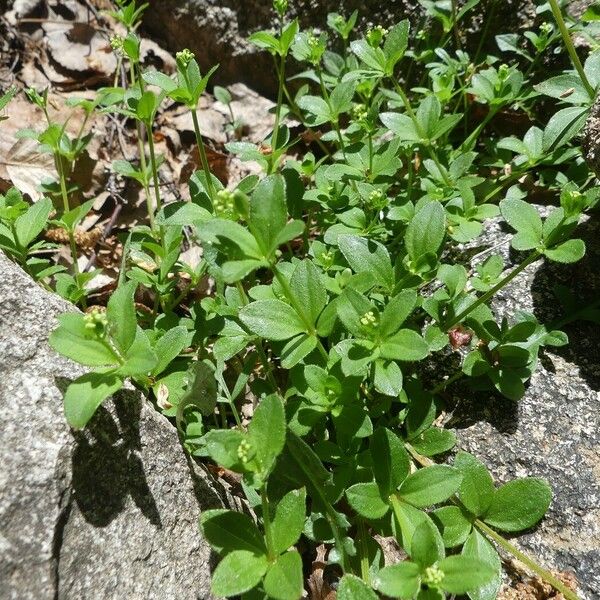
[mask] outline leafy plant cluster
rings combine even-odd
[[[600,50],[593,49],[583,66],[574,50],[564,16],[555,0],[539,8],[557,19],[519,37],[515,33],[496,38],[502,56],[471,56],[460,45],[460,22],[476,0],[457,10],[454,1],[421,2],[440,25],[441,39],[420,30],[412,39],[408,21],[358,32],[356,16],[329,15],[327,32],[301,31],[296,20],[286,20],[287,0],[273,0],[281,28],[252,35],[250,40],[273,56],[279,83],[273,130],[260,146],[236,138],[228,144],[229,152],[262,165],[263,176],[250,175],[229,190],[210,172],[196,110],[214,69],[203,75],[190,50],[177,53],[177,76],[142,69],[136,28],[145,5],[119,0],[113,14],[129,32],[110,41],[130,76],[128,86],[99,89],[95,100],[72,101],[89,115],[100,110],[126,116],[138,131],[139,161],[115,160],[113,170],[144,187],[149,223],[132,228],[125,239],[119,285],[106,306],[63,315],[49,342],[58,352],[94,369],[71,384],[64,397],[66,419],[75,428],[84,428],[102,402],[131,379],[176,424],[191,454],[242,475],[242,485],[254,517],[226,510],[205,511],[200,522],[205,537],[222,557],[212,577],[215,595],[294,600],[303,596],[304,568],[300,549],[326,543],[329,563],[339,574],[338,599],[359,600],[380,597],[432,600],[465,593],[473,600],[495,599],[502,579],[498,548],[517,557],[569,599],[577,596],[500,535],[528,530],[542,518],[552,498],[547,482],[526,476],[497,487],[485,466],[475,456],[459,451],[451,462],[434,463],[429,457],[445,458],[456,442],[453,432],[436,426],[441,391],[464,376],[473,390],[492,389],[518,402],[537,363],[540,348],[567,344],[566,334],[522,311],[498,323],[490,303],[498,292],[537,259],[573,263],[584,257],[585,244],[575,233],[584,213],[595,207],[599,196],[575,142],[600,82]],[[87,281],[96,273],[79,271],[75,234],[93,201],[74,206],[75,185],[70,177],[92,133],[71,136],[47,114],[48,94],[29,89],[26,93],[48,118],[44,131],[23,131],[54,157],[59,179],[44,186],[45,198],[30,206],[14,188],[0,198],[0,246],[35,278],[85,309]],[[159,107],[175,101],[190,108],[203,168],[189,179],[190,201],[162,202],[152,131]],[[511,243],[520,262],[509,269],[500,254],[490,254],[472,270],[451,260],[451,248],[479,238],[488,220],[501,217],[514,232]],[[38,255],[53,245],[38,239],[49,223],[67,231],[74,262],[71,272]],[[534,85],[534,68],[548,52],[558,50],[562,39],[575,67]],[[425,375],[424,365],[460,348],[460,370],[436,384]],[[526,115],[531,126],[519,136],[487,135],[508,110]],[[375,536],[393,536],[409,558],[387,567]],[[193,270],[180,259],[185,231],[203,248],[203,259]],[[547,189],[558,201],[543,217],[527,199],[532,189]],[[190,294],[208,276],[214,283],[214,292],[196,301]],[[250,423],[243,422],[239,407],[249,393],[256,403]],[[142,288],[154,299],[153,310],[139,312],[135,299]],[[596,313],[576,307],[560,324]],[[292,58],[305,70],[287,78],[286,65]],[[301,133],[285,124],[288,116],[301,122]],[[539,104],[557,108],[547,121]],[[216,92],[227,105],[231,99],[222,87]],[[560,289],[558,294],[572,308],[573,299]],[[14,90],[0,100],[0,109],[11,100]]]

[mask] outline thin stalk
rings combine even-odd
[[[150,196],[150,190],[147,179],[147,167],[144,143],[143,140],[141,122],[136,119],[136,130],[139,154],[140,156],[140,167],[143,174],[143,186],[146,199],[146,203],[149,222],[152,230],[155,230],[154,210]],[[130,66],[130,84],[133,88],[136,83],[135,69],[133,61]]]
[[[214,202],[215,196],[215,192],[210,169],[203,140],[200,131],[196,108],[193,108],[191,112],[195,135],[203,170],[204,171],[208,189],[208,193],[212,202]]]
[[[557,0],[549,0],[553,15],[560,31],[565,47],[575,68],[576,69],[585,88],[591,100],[594,100],[595,96],[595,91],[588,79],[578,55],[576,51],[565,22],[558,4]]]
[[[447,379],[441,382],[430,391],[431,395],[436,395],[440,393],[450,385],[459,379],[464,376],[464,372],[458,371]]]
[[[260,492],[263,524],[265,532],[265,539],[267,548],[268,558],[273,561],[276,556],[273,540],[269,510],[269,504],[265,485],[263,485]]]
[[[322,71],[320,67],[316,67],[316,71],[319,79],[320,85],[321,90],[323,98],[326,102],[331,112],[331,108],[330,97],[329,93],[324,83]],[[346,149],[338,119],[333,124],[335,131],[336,131],[341,150],[345,161],[346,159]]]
[[[492,5],[489,11],[487,11],[484,28],[480,38],[473,62],[474,65],[478,64],[478,60],[482,49],[488,34],[491,23],[493,22],[498,4],[498,0],[493,0]]]
[[[550,572],[539,565],[516,547],[479,519],[475,519],[474,525],[483,533],[499,545],[504,550],[513,556],[527,567],[544,581],[548,583],[563,595],[568,600],[579,600],[577,594],[570,589],[559,580]]]
[[[262,344],[262,340],[258,339],[256,342],[256,348],[265,372],[267,379],[276,393],[280,390],[275,379],[270,365]],[[249,301],[248,297],[240,280],[235,284],[243,305],[247,305]]]
[[[277,148],[281,118],[281,110],[283,102],[285,69],[285,56],[281,56],[277,72],[278,82],[278,92],[274,127],[271,139],[272,152],[276,152]],[[275,160],[270,166],[269,175],[275,170]]]
[[[444,326],[447,330],[449,329],[461,321],[469,314],[477,308],[489,300],[501,289],[509,283],[528,266],[540,257],[540,254],[536,249],[523,261],[497,284],[487,292],[482,295],[473,303],[456,316],[448,323]]]
[[[151,167],[152,171],[155,195],[156,210],[160,212],[162,203],[161,204],[160,190],[157,166],[156,158],[155,153],[154,142],[152,132],[152,126],[150,122],[145,125],[148,136],[148,141],[150,157]]]
[[[456,0],[451,0],[451,5],[453,26],[453,30],[455,41],[456,50],[460,50],[461,46],[460,39],[460,33],[458,28],[457,15],[457,4]]]
[[[418,134],[422,139],[428,148],[430,156],[438,168],[445,184],[449,187],[452,187],[452,183],[447,174],[438,157],[436,152],[431,143],[427,138],[426,134],[418,120],[413,110],[409,100],[406,94],[395,77],[392,77],[392,81],[397,93],[400,95],[409,118],[413,121],[415,128]]]
[[[479,519],[475,519],[474,524],[484,535],[494,541],[504,550],[521,562],[544,581],[549,584],[562,594],[568,600],[579,600],[577,594],[571,590],[560,581],[551,573],[539,565],[516,547]],[[423,456],[417,452],[411,444],[407,443],[405,445],[407,450],[418,464],[424,467],[432,466],[436,463],[428,458]],[[464,508],[464,507],[458,498],[454,497],[450,500],[458,506]]]
[[[463,143],[461,146],[461,150],[465,150],[468,151],[472,149],[482,131],[498,112],[500,108],[499,106],[494,106],[496,107],[491,107],[483,121],[482,121]]]
[[[361,518],[358,522],[358,540],[360,548],[360,563],[361,577],[366,584],[370,585],[369,559],[368,550],[368,534],[366,524]]]
[[[66,185],[66,179],[60,155],[55,155],[55,162],[59,177],[61,193],[63,204],[63,212],[65,213],[69,212],[70,208],[68,193]],[[68,228],[67,233],[68,233],[70,249],[73,262],[73,269],[75,276],[79,275],[78,257],[77,248],[75,241],[73,232],[71,228]]]

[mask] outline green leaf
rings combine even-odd
[[[263,255],[254,236],[240,224],[226,219],[213,219],[198,226],[197,230],[199,238],[205,242],[209,242],[213,244],[227,244],[225,248],[232,245],[238,248],[242,252],[245,257],[256,259],[262,259]]]
[[[132,344],[125,355],[125,362],[117,372],[122,375],[126,376],[147,375],[153,370],[157,362],[157,358],[151,346],[145,331],[138,326],[134,340]]]
[[[239,317],[242,322],[254,333],[263,338],[272,340],[281,341],[288,339],[306,331],[306,327],[302,320],[292,307],[279,300],[260,300],[251,303],[245,306],[240,310]]]
[[[64,408],[66,419],[70,426],[76,429],[84,428],[103,401],[118,391],[123,387],[123,380],[112,373],[96,373],[92,372],[79,377],[68,386],[64,398]]]
[[[59,327],[50,334],[49,343],[59,353],[81,364],[92,366],[116,366],[119,361],[113,351],[104,343],[92,337],[88,329],[86,329],[82,314],[69,313],[58,316]]]
[[[111,338],[115,343],[121,354],[125,355],[130,348],[134,341],[136,336],[137,322],[134,300],[134,296],[137,285],[135,281],[131,280],[117,287],[117,290],[111,295],[107,305],[106,315],[108,320],[109,331]]]
[[[417,293],[413,290],[404,290],[390,300],[386,306],[380,318],[379,331],[382,338],[389,337],[398,331],[398,330],[415,308],[417,300]]]
[[[570,239],[552,248],[544,250],[544,255],[551,260],[556,262],[569,264],[579,261],[585,255],[586,249],[584,241],[580,239]]]
[[[178,422],[182,419],[184,409],[191,405],[195,406],[204,416],[208,416],[214,413],[217,402],[217,385],[213,369],[204,361],[194,361],[189,365],[186,375],[187,382],[185,392],[181,398],[178,407]]]
[[[403,141],[414,142],[419,142],[421,137],[415,127],[414,123],[411,118],[404,114],[393,112],[385,112],[380,115],[380,118],[383,124]]]
[[[497,552],[491,542],[484,537],[479,531],[474,528],[466,541],[462,550],[462,555],[465,556],[478,559],[490,565],[494,570],[495,574],[489,582],[476,588],[469,590],[468,594],[471,600],[496,600],[499,591],[502,583],[502,564]]]
[[[541,217],[535,207],[525,201],[513,198],[500,201],[500,209],[503,217],[511,227],[517,231],[510,244],[517,250],[527,250],[535,248],[541,244],[543,237],[543,226]]]
[[[211,587],[213,594],[219,597],[227,597],[241,594],[255,587],[261,580],[267,569],[268,563],[266,555],[259,555],[247,550],[236,550],[226,555],[213,572]]]
[[[285,369],[290,369],[296,365],[313,351],[317,347],[318,341],[317,337],[313,335],[303,334],[291,339],[284,347],[281,352],[281,366]]]
[[[357,576],[349,574],[345,574],[340,581],[337,592],[337,600],[378,600],[377,596],[373,590]]]
[[[396,63],[403,57],[408,45],[408,41],[410,24],[408,20],[404,19],[393,27],[386,36],[383,49],[386,59],[386,73],[392,76]]]
[[[399,437],[387,428],[381,427],[375,430],[370,442],[370,450],[373,466],[373,472],[382,496],[387,497],[398,488],[408,475],[410,471],[410,459],[402,441]]]
[[[393,289],[394,281],[394,273],[389,253],[385,247],[380,243],[374,240],[352,235],[340,235],[338,238],[338,245],[347,262],[356,273],[360,273],[367,272],[372,274],[379,285],[389,290]]]
[[[416,563],[408,561],[404,561],[393,565],[385,567],[378,572],[373,581],[375,589],[387,596],[404,600],[412,600],[420,588],[420,568]]]
[[[580,104],[589,102],[590,98],[579,76],[573,72],[569,74],[562,74],[551,78],[541,83],[534,86],[535,90],[543,94],[551,97],[560,99],[566,102],[574,104]]]
[[[404,361],[416,361],[421,360],[429,355],[429,347],[425,340],[415,331],[407,329],[402,329],[385,340],[380,347],[382,358]]]
[[[303,581],[302,560],[300,554],[294,550],[281,555],[270,565],[264,578],[264,589],[270,598],[277,600],[297,600],[302,597],[303,589]]]
[[[357,513],[366,518],[375,520],[384,516],[389,511],[389,506],[382,497],[378,485],[374,482],[360,483],[355,484],[346,490],[346,496],[349,504]]]
[[[451,594],[464,594],[471,590],[476,589],[492,581],[495,574],[494,567],[479,559],[463,555],[457,555],[448,557],[440,561],[438,567],[445,574],[439,585],[440,588]]]
[[[271,525],[274,549],[277,554],[285,551],[298,542],[304,527],[306,506],[306,491],[303,487],[302,489],[294,490],[289,492],[278,502],[273,520]]]
[[[410,258],[415,261],[425,254],[429,253],[438,254],[445,236],[446,227],[445,224],[445,210],[437,200],[426,204],[418,211],[410,222],[406,230],[405,237],[405,245]]]
[[[147,84],[156,86],[166,92],[170,92],[174,91],[178,87],[176,82],[172,78],[165,74],[159,71],[154,70],[152,71],[147,71],[142,74],[142,78]]]
[[[186,346],[188,342],[188,332],[185,326],[178,326],[166,331],[162,337],[157,341],[154,347],[154,351],[158,359],[156,366],[152,369],[152,374],[156,376],[163,372],[169,365],[180,353]]]
[[[552,497],[552,492],[548,483],[544,479],[528,477],[514,480],[500,487],[495,493],[491,504],[484,517],[484,521],[488,524],[503,531],[512,532],[521,531],[534,526],[545,514],[550,504]]]
[[[42,198],[28,209],[27,212],[21,215],[16,219],[14,224],[16,233],[17,240],[22,247],[27,247],[41,232],[47,224],[50,213],[53,209],[52,201],[48,198]]]
[[[225,468],[240,470],[240,459],[238,453],[238,449],[245,436],[241,431],[234,430],[211,429],[204,437],[204,442],[209,456],[219,465]]]
[[[286,421],[283,403],[277,395],[273,394],[263,398],[256,409],[248,428],[248,439],[256,450],[255,459],[259,464],[261,469],[260,476],[265,478],[273,467],[275,460],[284,448],[286,433]]]
[[[433,522],[427,513],[412,506],[404,502],[394,500],[392,504],[393,506],[395,522],[398,524],[399,530],[396,534],[398,540],[409,555],[411,554],[412,544],[414,537],[414,533],[417,527],[425,521],[429,521],[431,526],[435,528]],[[443,548],[443,543],[440,535],[440,542]]]
[[[327,303],[327,294],[321,278],[321,274],[312,261],[308,260],[303,260],[297,265],[292,274],[290,281],[290,286],[295,298],[303,309],[306,316],[310,318],[311,323],[315,323],[318,317]]]
[[[237,550],[245,550],[258,555],[267,553],[262,534],[248,515],[235,511],[223,509],[214,509],[201,512],[200,525],[202,533],[213,549],[220,553],[227,553]]]
[[[265,257],[270,256],[277,246],[277,237],[287,223],[287,208],[285,196],[285,179],[280,175],[272,175],[262,179],[253,192],[250,202],[250,209],[249,228],[262,250]]]
[[[493,480],[487,468],[474,456],[466,452],[460,451],[455,458],[454,465],[463,475],[459,490],[459,497],[461,501],[468,510],[476,516],[479,517],[487,511],[492,501],[495,492]]]
[[[393,397],[398,397],[402,390],[403,378],[402,371],[396,362],[392,361],[376,360],[374,366],[374,377],[373,382],[377,391],[385,395]]]
[[[359,40],[355,40],[350,44],[352,52],[364,63],[373,70],[384,72],[386,63],[385,55],[381,49],[370,46],[366,40],[363,39]]]
[[[444,545],[439,531],[430,519],[425,520],[416,527],[411,542],[411,559],[423,568],[430,566],[445,557]]]
[[[550,118],[544,130],[543,141],[543,148],[545,153],[555,149],[559,148],[571,140],[582,128],[589,112],[588,107],[568,107],[557,112]]]
[[[444,501],[454,494],[459,488],[462,478],[461,473],[455,468],[445,465],[435,465],[423,468],[408,476],[399,488],[399,493],[403,500],[417,507],[423,508]]]
[[[411,443],[416,450],[421,454],[425,456],[432,456],[446,452],[456,445],[456,435],[452,431],[436,427],[432,427],[427,429],[418,436],[411,439]]]
[[[435,510],[432,514],[433,519],[440,531],[445,547],[452,548],[463,544],[471,532],[472,524],[463,511],[457,506],[445,506]]]

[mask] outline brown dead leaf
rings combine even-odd
[[[324,578],[324,572],[326,564],[327,549],[323,543],[316,548],[317,555],[311,566],[311,572],[308,578],[309,600],[335,600],[336,596],[335,592]]]
[[[0,157],[0,178],[7,179],[24,194],[28,195],[35,203],[43,194],[37,189],[43,181],[56,180],[57,175],[52,154],[39,152],[39,142],[26,138],[17,140],[13,146],[9,149],[5,157]]]
[[[206,154],[211,172],[226,186],[229,181],[228,156],[205,145]],[[194,172],[202,168],[198,148],[194,147],[181,171],[180,183],[187,183]]]

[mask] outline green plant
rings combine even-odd
[[[104,310],[63,315],[50,341],[56,350],[94,369],[71,384],[65,395],[65,417],[74,428],[85,427],[101,403],[129,380],[152,397],[164,414],[173,419],[190,454],[240,474],[246,497],[256,519],[230,511],[207,511],[200,521],[205,537],[223,557],[212,578],[215,595],[296,600],[303,592],[302,548],[326,543],[329,563],[339,571],[339,600],[385,597],[426,600],[464,593],[474,600],[492,600],[500,587],[501,564],[497,548],[516,557],[570,600],[577,595],[502,536],[534,527],[547,510],[552,494],[545,481],[527,477],[496,486],[483,463],[465,452],[437,465],[429,457],[445,459],[457,442],[452,431],[436,426],[442,392],[456,381],[473,391],[492,390],[518,402],[536,366],[540,348],[568,343],[560,327],[576,318],[597,319],[596,304],[580,309],[564,290],[558,292],[569,313],[556,325],[540,324],[532,314],[520,312],[498,322],[491,303],[495,296],[538,259],[572,264],[584,257],[585,245],[575,234],[582,216],[596,207],[599,196],[574,140],[593,101],[587,86],[598,87],[598,52],[592,52],[583,67],[537,84],[518,62],[503,64],[490,55],[481,63],[459,48],[452,54],[444,48],[466,12],[477,3],[423,2],[444,29],[439,44],[419,33],[420,51],[412,51],[408,21],[355,34],[357,16],[329,15],[329,32],[300,32],[297,20],[286,23],[287,1],[275,0],[279,30],[254,34],[251,41],[274,56],[279,86],[272,133],[259,145],[236,139],[226,148],[261,165],[265,174],[248,176],[229,190],[210,172],[195,110],[214,70],[203,76],[191,51],[178,52],[176,77],[141,68],[135,28],[143,7],[122,3],[117,14],[129,33],[114,44],[130,64],[129,87],[102,90],[94,107],[132,118],[138,130],[139,164],[115,160],[114,171],[138,181],[146,191],[149,224],[132,228],[125,243],[118,287]],[[165,204],[161,200],[152,134],[157,112],[166,97],[190,109],[203,168],[189,179],[190,200]],[[41,278],[60,277],[29,262],[52,205],[46,199],[29,208],[15,190],[0,201],[0,245]],[[454,261],[452,249],[477,239],[489,218],[501,219],[515,231],[510,243],[518,258],[509,270],[500,255],[490,255],[469,268]],[[532,65],[559,37],[547,27],[527,37],[536,53],[519,52],[514,38],[499,38],[500,48]],[[525,136],[499,136],[487,127],[510,109],[530,119]],[[386,567],[375,534],[395,537],[409,559]],[[50,123],[53,153],[70,161],[79,145]],[[425,366],[458,349],[456,371],[432,380]],[[194,269],[181,260],[184,226],[204,255]],[[543,217],[526,196],[535,187],[544,189],[558,204]],[[309,148],[284,123],[288,113],[298,118],[319,142]],[[59,225],[72,232],[91,205],[63,209]],[[293,95],[288,88],[284,71],[290,55],[305,66]],[[558,109],[548,121],[538,112],[539,93],[548,96]],[[417,87],[400,78],[408,61],[424,73]],[[138,288],[151,295],[152,311],[138,312],[134,299]],[[207,274],[214,283],[211,293],[197,299],[190,294]],[[251,398],[253,413],[247,426],[240,415],[244,398]],[[231,98],[217,87],[214,94],[228,106]],[[44,96],[31,96],[44,107]]]

